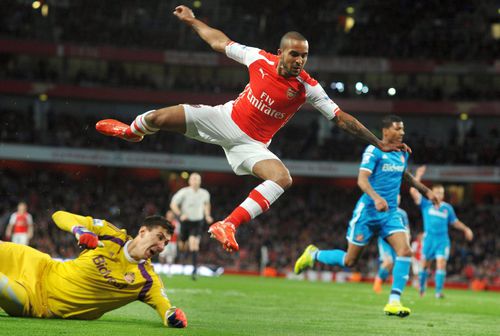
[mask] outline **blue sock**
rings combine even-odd
[[[446,271],[444,270],[436,270],[435,277],[435,290],[436,294],[441,294],[441,293],[443,289],[446,275]]]
[[[427,284],[427,280],[428,274],[427,270],[423,269],[425,270],[420,271],[419,275],[419,279],[420,293],[424,293],[426,289]]]
[[[316,253],[316,255],[315,260],[328,265],[336,266],[340,266],[344,267],[345,266],[344,261],[344,257],[345,259],[346,252],[342,250],[321,250]]]
[[[411,263],[411,257],[403,257],[397,256],[393,269],[392,276],[393,274],[393,282],[390,296],[388,301],[399,301],[402,293],[404,289],[409,278],[409,275]]]
[[[388,278],[389,274],[389,270],[386,268],[381,266],[379,269],[378,273],[378,277],[382,280],[384,281]]]

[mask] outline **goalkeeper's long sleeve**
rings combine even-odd
[[[53,220],[59,228],[65,231],[72,233],[72,228],[75,226],[81,226],[93,231],[91,226],[89,225],[91,221],[91,217],[86,217],[74,214],[64,211],[56,211],[52,216]]]

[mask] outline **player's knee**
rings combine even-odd
[[[409,247],[400,248],[398,252],[397,250],[397,255],[401,257],[412,257],[413,254],[411,248]]]
[[[159,128],[168,128],[174,124],[176,118],[175,114],[180,105],[178,106],[174,106],[155,110],[147,115],[147,122],[152,125]]]
[[[274,182],[281,186],[284,190],[285,190],[291,187],[293,182],[293,180],[288,171],[287,171],[279,174],[275,177]]]
[[[357,258],[349,257],[347,254],[344,259],[344,266],[347,267],[352,267],[356,265],[358,260]]]

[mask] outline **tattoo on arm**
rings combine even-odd
[[[406,170],[405,169],[404,175],[403,177],[408,184],[416,189],[423,195],[427,195],[427,193],[430,189],[425,186],[424,184],[419,181],[416,180],[413,175]]]
[[[355,118],[349,114],[342,111],[340,111],[334,119],[334,121],[340,128],[349,133],[379,148],[380,140],[362,124]]]

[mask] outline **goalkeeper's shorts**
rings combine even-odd
[[[5,242],[0,243],[0,271],[12,281],[16,282],[25,288],[28,299],[24,307],[23,316],[45,318],[52,316],[47,306],[47,300],[45,286],[45,274],[52,264],[54,262],[49,255],[38,251],[28,246]]]

